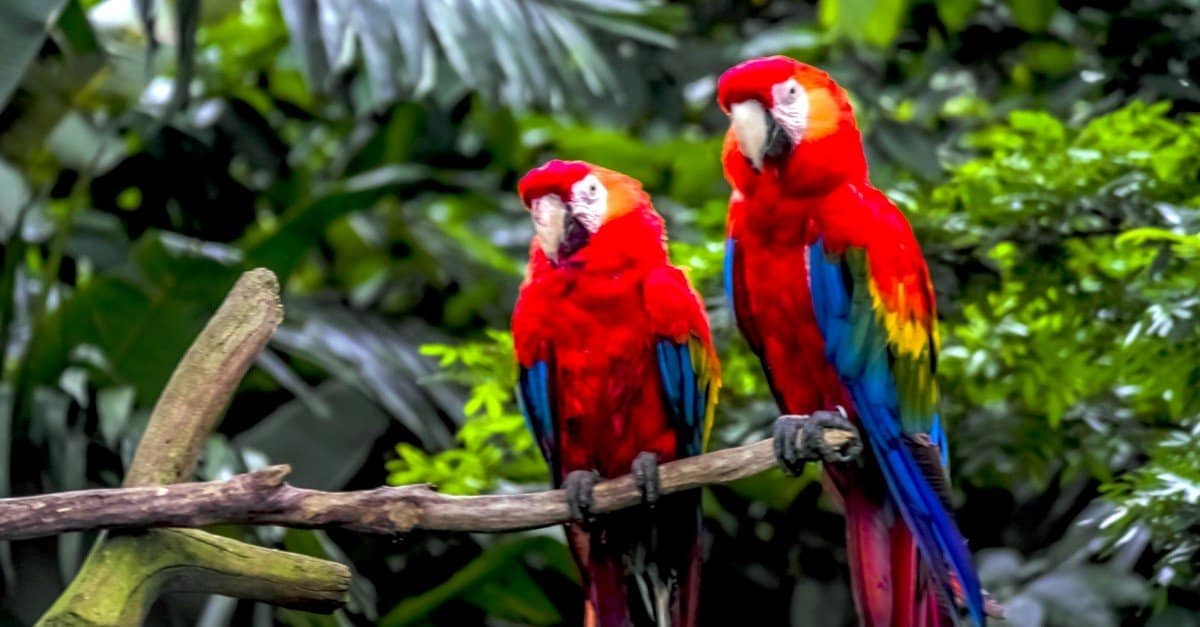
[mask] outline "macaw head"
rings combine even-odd
[[[637,180],[620,173],[580,161],[553,160],[529,172],[519,181],[518,191],[524,205],[530,212],[535,229],[535,242],[554,265],[563,263],[585,247],[607,224],[641,207],[649,208],[649,199]]]
[[[865,160],[862,156],[861,139],[847,94],[828,74],[814,67],[784,56],[774,56],[744,61],[723,73],[718,82],[718,103],[730,120],[726,152],[735,152],[742,164],[726,162],[727,169],[733,167],[745,170],[744,175],[757,176],[767,171],[805,178],[821,178],[860,169],[865,173]]]

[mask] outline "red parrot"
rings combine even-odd
[[[657,463],[702,453],[706,442],[720,385],[719,368],[702,302],[682,271],[668,263],[664,225],[638,181],[619,173],[582,162],[554,161],[530,171],[518,184],[519,194],[535,225],[526,278],[515,306],[512,327],[519,372],[518,396],[532,432],[551,469],[553,484],[564,487],[575,522],[567,524],[568,540],[589,591],[584,613],[588,625],[692,625],[696,624],[700,562],[700,516],[698,492],[659,497]],[[647,506],[591,519],[591,487],[600,479],[633,473]]]
[[[846,519],[852,585],[860,623],[871,627],[957,624],[957,607],[964,604],[970,621],[982,627],[986,621],[982,591],[965,542],[953,519],[947,497],[946,441],[937,412],[936,366],[939,347],[934,292],[927,267],[908,221],[883,193],[871,186],[859,130],[846,92],[823,71],[789,58],[778,56],[747,61],[724,72],[718,83],[718,103],[731,119],[721,159],[732,190],[727,226],[726,283],[737,324],[763,366],[776,401],[784,413],[811,415],[811,420],[781,418],[775,430],[781,461],[795,470],[804,463],[792,443],[797,430],[849,420],[866,437],[866,451],[856,463],[825,456],[826,478],[841,498]]]

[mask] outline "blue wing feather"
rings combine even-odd
[[[694,429],[699,421],[695,399],[696,381],[696,374],[692,368],[688,345],[681,344],[676,347],[679,358],[682,386],[681,396],[683,401],[683,410],[682,415],[687,427]]]
[[[893,503],[897,506],[923,554],[927,556],[939,556],[953,571],[963,586],[971,618],[979,625],[986,624],[980,587],[965,541],[902,439],[899,402],[889,360],[886,332],[875,319],[873,311],[855,311],[856,307],[869,307],[865,287],[847,283],[850,276],[842,258],[829,259],[819,239],[809,250],[809,278],[816,320],[826,342],[826,352],[851,394],[869,445],[879,463]],[[941,448],[943,462],[946,457],[945,435],[939,418],[934,415],[930,436]],[[930,571],[953,599],[950,583],[945,573],[935,565]]]
[[[676,342],[663,339],[657,341],[655,347],[658,369],[666,404],[678,435],[680,454],[695,455],[701,453],[707,420],[710,416],[709,398],[712,387],[718,384],[708,374],[700,371],[702,367],[692,362],[691,348],[688,342]],[[555,472],[554,477],[558,482],[557,440],[551,388],[550,365],[546,360],[541,360],[519,370],[517,397],[520,409],[544,457]]]
[[[663,339],[657,342],[656,349],[659,373],[667,407],[678,435],[679,451],[684,456],[696,455],[702,452],[705,423],[708,416],[708,387],[712,382],[701,382],[701,375],[692,361],[689,343]]]
[[[734,291],[734,266],[735,244],[735,240],[731,237],[726,239],[725,251],[725,255],[723,263],[723,275],[725,292],[727,300],[736,319],[737,314],[735,306]]]
[[[557,441],[550,386],[549,367],[547,361],[537,361],[527,368],[521,366],[518,379],[518,403],[527,423],[545,459],[551,467],[554,480],[558,482]]]
[[[675,357],[674,346],[668,341],[659,341],[656,346],[660,375],[669,406],[673,408],[679,406],[679,378],[678,363]]]

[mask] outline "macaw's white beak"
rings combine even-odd
[[[730,108],[730,125],[732,129],[740,151],[750,162],[751,166],[757,171],[761,172],[767,137],[767,121],[768,115],[762,105],[757,100],[749,100],[733,104]]]
[[[787,155],[791,148],[791,140],[769,112],[756,100],[747,100],[731,105],[729,114],[731,126],[740,151],[756,172],[761,172],[766,157],[779,158]]]
[[[560,247],[563,242],[568,213],[568,209],[562,199],[557,194],[548,194],[533,200],[530,208],[531,214],[539,244],[546,256],[553,262],[557,263]]]

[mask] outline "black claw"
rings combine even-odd
[[[794,476],[802,473],[808,460],[799,456],[796,446],[796,436],[803,427],[804,423],[808,422],[808,416],[798,415],[783,415],[778,418],[775,423],[773,435],[775,454],[777,461],[784,469],[788,473]]]
[[[599,480],[599,474],[593,470],[577,470],[569,472],[564,480],[563,485],[570,514],[575,521],[585,525],[593,519],[590,510],[594,504],[593,491],[594,486]]]
[[[643,503],[649,507],[653,507],[658,500],[661,494],[657,454],[646,451],[637,455],[632,463],[631,472],[637,486],[642,494]]]
[[[796,475],[802,473],[806,463],[812,461],[835,462],[847,462],[861,454],[862,446],[857,430],[841,409],[837,411],[817,411],[810,415],[783,415],[776,420],[774,431],[774,445],[777,461],[789,474]],[[827,431],[843,431],[851,433],[854,437],[831,443]],[[803,434],[797,447],[797,434]]]
[[[843,409],[840,408],[836,411],[815,411],[805,426],[805,434],[803,440],[804,446],[809,449],[820,459],[826,462],[847,462],[857,457],[862,451],[862,445],[857,428],[851,423]],[[843,431],[853,434],[852,438],[838,444],[831,444],[825,433],[831,430]]]

